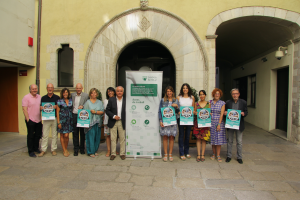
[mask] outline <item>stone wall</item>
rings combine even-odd
[[[300,111],[299,113],[300,105],[300,58],[300,41],[296,41],[294,45],[294,64],[293,68],[294,72],[293,73],[293,82],[292,105],[292,126],[291,141],[298,143],[300,142]]]

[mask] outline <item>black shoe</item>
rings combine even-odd
[[[35,152],[39,154],[42,152],[38,149],[33,152]]]
[[[85,151],[84,150],[80,150],[81,155],[82,154],[85,154]]]
[[[74,151],[74,156],[78,156],[78,151]]]
[[[33,152],[31,153],[29,153],[30,158],[31,157],[35,157],[33,158],[37,157],[35,153]]]
[[[237,160],[239,164],[243,164],[243,163],[242,159],[237,159]]]
[[[225,162],[227,162],[227,163],[231,161],[231,158],[227,157]]]

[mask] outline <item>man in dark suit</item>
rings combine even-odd
[[[111,97],[108,102],[106,109],[106,113],[109,118],[108,123],[108,127],[110,128],[111,132],[111,155],[110,160],[114,160],[116,156],[116,151],[117,133],[119,134],[120,142],[120,156],[123,161],[126,158],[125,153],[125,115],[126,101],[124,97],[123,96],[124,92],[124,88],[122,86],[118,86],[116,89],[116,97]]]
[[[239,99],[240,94],[238,89],[236,88],[235,88],[231,90],[232,99],[227,101],[225,106],[225,110],[224,114],[226,117],[227,113],[227,110],[230,109],[241,110],[241,114],[240,125],[239,130],[231,129],[227,129],[228,138],[227,149],[227,155],[226,162],[230,162],[231,161],[232,153],[232,146],[233,142],[234,132],[236,132],[237,153],[237,161],[241,164],[243,164],[242,157],[242,138],[243,132],[245,128],[244,122],[244,118],[248,115],[247,107],[247,103],[244,99]]]
[[[89,99],[89,97],[87,93],[82,92],[83,88],[82,84],[80,83],[79,82],[76,86],[76,92],[71,94],[72,98],[73,106],[73,138],[74,152],[74,156],[78,156],[78,152],[80,147],[80,152],[81,154],[85,154],[85,138],[84,129],[82,128],[77,127],[77,124],[78,110],[83,108],[84,103]],[[79,134],[80,135],[80,143],[79,141]]]

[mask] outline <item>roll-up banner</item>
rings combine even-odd
[[[162,93],[162,82],[163,72],[152,72],[146,71],[142,72],[132,71],[126,71],[126,157],[138,157],[161,158],[161,137],[159,133],[159,122],[158,111]]]

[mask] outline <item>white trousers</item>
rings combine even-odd
[[[43,123],[43,132],[41,148],[42,151],[45,152],[47,151],[48,144],[48,140],[50,131],[50,127],[51,129],[52,137],[51,152],[54,151],[56,151],[57,147],[57,121],[56,119],[54,120],[44,120]]]

